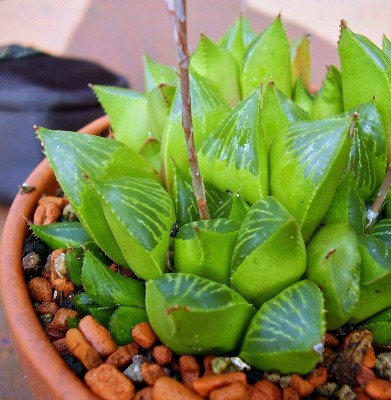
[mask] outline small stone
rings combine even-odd
[[[73,208],[70,203],[66,205],[63,210],[63,216],[67,221],[72,222],[78,221],[78,218]]]
[[[34,301],[41,302],[50,302],[52,299],[52,288],[50,283],[47,278],[41,277],[35,277],[30,280],[27,286],[28,286],[28,291],[31,297]]]
[[[51,314],[43,314],[38,317],[40,318],[38,318],[41,324],[44,328],[53,320],[53,315]]]
[[[376,371],[380,377],[391,380],[391,353],[379,353],[377,357],[375,367]]]
[[[72,371],[79,377],[82,378],[85,374],[87,370],[83,365],[76,357],[69,353],[63,356],[64,360]]]
[[[348,385],[344,384],[341,388],[334,393],[335,396],[340,400],[353,400],[356,398],[356,394],[354,392]]]
[[[29,274],[30,275],[37,274],[42,267],[41,258],[36,252],[31,252],[29,253],[23,257],[22,261],[22,265],[25,273]]]
[[[147,361],[145,357],[141,355],[137,355],[132,358],[132,363],[128,368],[127,367],[123,373],[130,378],[133,382],[137,382],[139,383],[143,382],[143,377],[141,371],[141,366]]]
[[[326,384],[316,388],[316,392],[324,396],[330,397],[333,395],[337,388],[337,384],[334,382],[327,382]]]

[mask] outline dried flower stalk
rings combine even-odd
[[[187,0],[168,0],[168,10],[173,14],[174,20],[174,34],[177,46],[177,58],[180,75],[181,103],[182,107],[182,123],[184,131],[188,155],[194,193],[199,211],[200,218],[204,220],[210,219],[203,180],[199,168],[195,145],[192,118],[189,73],[189,64],[190,58],[187,41],[186,1]]]

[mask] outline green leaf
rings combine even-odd
[[[89,180],[100,197],[107,222],[130,268],[139,278],[147,280],[158,277],[164,272],[167,253],[170,242],[170,232],[175,220],[173,205],[170,197],[161,185],[154,181],[145,179],[124,177],[119,179],[101,181],[94,179]]]
[[[147,160],[156,171],[160,171],[161,166],[160,153],[161,147],[161,143],[156,139],[152,137],[150,137],[140,150],[139,154],[146,160]]]
[[[342,74],[343,96],[345,109],[351,109],[361,104],[374,100],[382,117],[386,134],[388,153],[388,159],[391,159],[391,148],[390,144],[391,136],[391,114],[389,111],[391,107],[391,60],[375,45],[370,40],[363,36],[353,32],[343,23],[341,27],[341,34],[338,46]]]
[[[270,156],[271,179],[270,180],[271,194],[277,198],[297,220],[301,227],[304,240],[308,241],[322,219],[331,203],[348,160],[352,140],[350,136],[352,125],[352,118],[338,118],[319,121],[308,121],[292,123],[287,129],[284,135],[278,136],[272,146]]]
[[[82,281],[81,277],[84,255],[84,250],[81,248],[72,248],[67,251],[65,255],[65,263],[67,275],[68,277],[76,287],[82,287]]]
[[[57,222],[57,223],[42,225],[37,225],[29,222],[29,226],[35,235],[39,238],[52,250],[62,248],[64,249],[74,247],[80,247],[92,240],[79,222]]]
[[[179,231],[173,242],[174,255],[173,259],[176,272],[191,273],[213,281],[229,285],[232,254],[238,236],[240,225],[237,221],[225,219],[211,219],[213,220],[199,221],[189,223],[180,227]]]
[[[255,34],[250,26],[248,19],[245,15],[241,15],[230,27],[227,31],[222,38],[219,43],[221,47],[225,48],[231,52],[235,58],[239,66],[242,67],[243,59],[247,47],[255,37]]]
[[[249,205],[239,193],[225,192],[220,199],[217,205],[217,208],[214,214],[214,218],[226,218],[238,221],[238,222],[242,223],[245,218],[250,207]]]
[[[259,119],[261,95],[261,91],[257,88],[252,95],[238,105],[209,137],[205,141],[199,151],[198,158],[201,172],[205,181],[213,185],[222,192],[228,190],[243,195],[246,201],[252,203],[268,194],[268,161],[265,147],[261,140]]]
[[[238,349],[247,326],[255,311],[240,295],[223,284],[216,283],[194,275],[178,273],[174,274],[166,274],[155,280],[146,283],[146,308],[149,321],[154,331],[161,341],[178,354],[212,354],[217,355],[229,353]]]
[[[232,271],[231,286],[251,303],[258,307],[264,302],[278,294],[283,289],[300,279],[306,269],[306,254],[304,242],[297,222],[281,204],[274,198],[269,196],[254,203],[243,222],[235,248],[231,265]]]
[[[84,316],[90,314],[90,308],[95,307],[99,307],[99,305],[93,301],[91,297],[85,292],[81,292],[76,294],[73,298],[72,303],[75,308],[81,316]]]
[[[277,136],[284,132],[285,130],[291,122],[308,120],[309,118],[308,114],[303,110],[293,101],[276,88],[274,82],[269,82],[263,89],[263,97],[261,107],[261,123],[263,138],[266,148],[269,151],[271,145]]]
[[[145,95],[129,89],[108,86],[94,85],[93,89],[98,99],[109,118],[114,132],[115,139],[123,143],[137,153],[147,140],[149,136],[149,123],[147,107],[147,100]]]
[[[391,246],[391,219],[383,219],[378,222],[371,228],[370,232],[371,236],[375,236],[376,237],[383,241],[386,246]]]
[[[306,277],[315,282],[321,288],[325,301],[326,319],[327,329],[332,330],[338,328],[348,321],[360,298],[360,273],[361,259],[358,247],[358,242],[355,232],[346,224],[334,224],[324,226],[317,231],[307,246],[307,262]]]
[[[361,291],[360,301],[351,317],[350,322],[356,324],[391,306],[391,296],[389,296],[389,289],[391,286],[391,253],[390,249],[382,240],[375,236],[369,235],[362,235],[358,237],[360,241],[361,265],[361,281],[360,285]]]
[[[192,106],[192,115],[195,146],[197,150],[200,148],[201,144],[210,134],[215,129],[216,129],[229,112],[228,108],[220,98],[215,91],[212,83],[198,75],[195,71],[190,71],[190,91]],[[182,124],[182,120],[181,99],[180,90],[177,89],[165,130],[163,134],[161,149],[162,169],[162,173],[166,186],[170,194],[172,191],[173,175],[172,158],[182,170],[188,171],[189,167],[188,156]]]
[[[299,77],[305,89],[309,91],[311,87],[311,67],[310,44],[310,35],[307,34],[302,36],[291,42],[290,46],[291,50],[291,60],[292,78],[292,82],[296,82]]]
[[[190,222],[199,220],[200,218],[195,196],[190,175],[181,170],[177,164],[172,160],[174,173],[173,180],[173,188],[172,195],[177,221],[179,226]],[[221,193],[211,185],[205,184],[206,197],[210,214],[213,216],[216,208],[216,204]]]
[[[248,97],[258,85],[271,79],[275,82],[276,85],[286,96],[291,97],[292,87],[291,72],[290,49],[290,45],[280,17],[279,15],[272,24],[252,41],[248,48],[244,57],[242,82],[243,98]]]
[[[154,60],[148,55],[144,54],[143,56],[144,70],[145,88],[145,92],[148,93],[161,84],[170,84],[174,83],[178,80],[178,76],[174,68],[161,64]]]
[[[238,65],[234,57],[230,51],[216,44],[205,35],[201,35],[201,38],[195,51],[192,55],[190,65],[198,74],[211,80],[215,86],[216,90],[228,106],[234,107],[239,103],[241,96],[240,92],[239,71]]]
[[[154,138],[155,138],[161,141],[163,134],[174,98],[176,90],[176,86],[164,84],[161,84],[152,90],[147,94],[147,108],[150,128]],[[143,150],[141,148],[140,152]]]
[[[348,171],[341,180],[337,188],[333,199],[322,221],[323,224],[343,223],[348,224],[358,233],[364,233],[364,231],[366,220],[366,213],[365,204],[363,199],[357,190],[355,177],[352,171]]]
[[[90,307],[89,310],[90,313],[98,323],[102,325],[107,328],[108,328],[111,317],[113,313],[116,309],[116,307]]]
[[[252,320],[246,333],[242,346],[240,357],[249,364],[259,369],[267,371],[278,371],[283,374],[295,372],[301,374],[309,373],[321,358],[323,351],[323,344],[325,332],[323,298],[320,290],[315,283],[309,280],[302,280],[286,288],[275,297],[263,304]]]
[[[388,308],[365,321],[361,322],[363,323],[358,327],[361,329],[367,329],[371,331],[373,336],[373,343],[380,345],[389,345],[391,342],[391,308]]]
[[[311,115],[312,109],[313,98],[305,87],[301,78],[300,76],[296,81],[294,86],[293,93],[293,98],[297,105],[309,115]]]
[[[44,145],[46,155],[50,165],[53,169],[57,179],[70,202],[84,228],[90,236],[112,260],[121,265],[125,266],[126,262],[106,221],[100,201],[86,177],[105,179],[127,176],[142,177],[159,181],[158,176],[151,166],[139,155],[121,143],[110,139],[72,132],[48,130],[40,127],[37,132],[39,138]]]
[[[383,34],[382,43],[382,48],[384,53],[390,58],[391,54],[391,41],[384,35]]]
[[[148,321],[147,314],[145,310],[137,307],[119,306],[114,312],[111,316],[108,327],[111,334],[114,340],[119,346],[123,346],[134,341],[131,333],[134,326],[139,323]]]
[[[331,65],[332,66],[327,66],[327,71],[321,87],[315,95],[313,100],[312,111],[312,119],[323,119],[332,117],[343,112],[344,108],[343,102],[342,85],[342,79],[340,71],[336,67]]]
[[[82,273],[82,280],[84,288],[88,296],[96,303],[101,306],[116,306],[120,305],[145,308],[145,290],[143,282],[118,274],[112,271],[94,255],[89,251],[85,251]]]

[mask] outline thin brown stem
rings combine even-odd
[[[375,222],[382,208],[386,198],[387,192],[391,185],[391,163],[387,166],[387,171],[379,192],[373,204],[367,213],[367,220],[366,229],[370,228]]]
[[[174,34],[177,46],[177,58],[180,75],[181,102],[182,108],[182,123],[184,131],[186,143],[194,193],[199,211],[200,218],[205,220],[210,218],[203,180],[199,168],[195,145],[192,119],[189,72],[189,62],[190,58],[187,41],[186,1],[187,0],[169,0],[169,11],[173,13],[174,19]]]

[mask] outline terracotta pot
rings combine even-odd
[[[10,332],[11,338],[14,344],[34,396],[38,399],[72,399],[83,400],[99,399],[91,393],[84,384],[68,367],[46,336],[34,311],[27,289],[21,264],[24,242],[28,234],[28,228],[27,221],[31,220],[39,199],[44,193],[53,194],[58,185],[51,169],[46,159],[40,163],[26,180],[27,184],[36,187],[35,191],[25,194],[18,194],[15,198],[10,210],[4,227],[0,251],[0,293],[3,304],[5,316]],[[108,117],[100,117],[79,131],[92,134],[100,134],[108,128]]]

